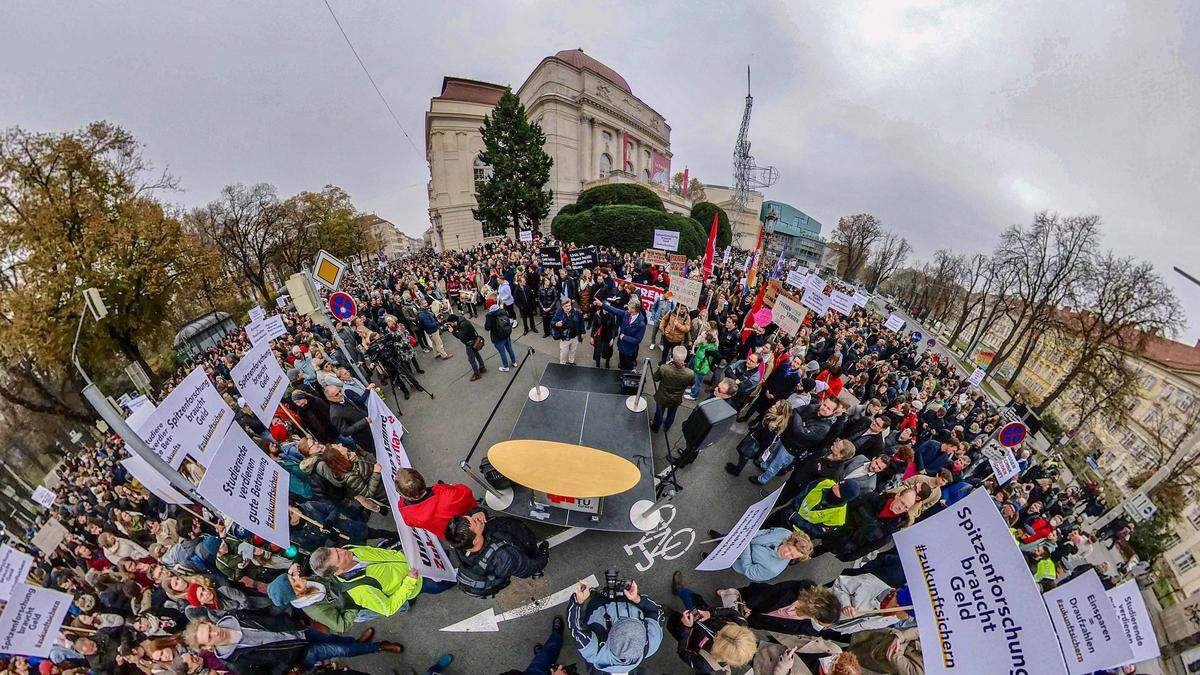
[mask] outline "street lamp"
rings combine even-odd
[[[1193,283],[1200,286],[1200,280],[1185,271],[1181,269],[1177,266],[1173,266],[1173,270]]]
[[[213,513],[220,513],[217,509],[198,493],[195,486],[154,452],[145,442],[126,422],[124,418],[95,383],[91,379],[78,360],[77,347],[85,319],[90,312],[97,322],[107,316],[107,310],[98,289],[88,288],[83,293],[86,311],[81,314],[75,338],[71,350],[71,360],[87,384],[80,393],[96,411],[113,432],[125,441],[127,447],[169,481],[174,488]]]

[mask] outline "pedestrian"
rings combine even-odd
[[[673,424],[679,406],[682,402],[686,388],[694,382],[694,373],[684,365],[687,357],[687,348],[677,344],[672,350],[671,360],[655,369],[652,376],[657,388],[654,394],[655,411],[650,427],[652,432],[657,433],[661,428],[665,434]]]
[[[617,318],[617,349],[619,356],[619,368],[626,371],[635,370],[638,350],[646,328],[646,320],[640,300],[634,298],[629,301],[624,311],[606,303],[599,304],[604,310]]]
[[[491,341],[499,353],[502,365],[498,369],[502,372],[508,372],[516,362],[511,340],[512,332],[515,326],[515,320],[506,313],[497,302],[495,296],[490,296],[484,301],[487,308],[484,323],[484,329],[488,331]]]
[[[383,651],[398,654],[404,651],[403,645],[391,642],[373,642],[374,629],[366,629],[358,638],[327,633],[311,628],[302,628],[296,623],[280,619],[266,620],[230,613],[216,620],[197,620],[189,623],[182,636],[190,648],[212,652],[236,673],[255,673],[259,672],[284,673],[296,667],[311,669],[321,662]]]
[[[539,542],[531,530],[522,522],[507,516],[491,518],[480,508],[468,514],[457,516],[450,521],[446,530],[446,540],[458,552],[460,563],[457,581],[464,592],[477,597],[490,597],[509,585],[512,576],[524,578],[540,576],[549,559],[549,551],[544,542]]]
[[[470,321],[456,315],[451,315],[447,323],[451,332],[464,346],[473,374],[470,381],[478,381],[487,370],[480,352],[484,345],[484,339],[479,335]]]
[[[570,298],[562,298],[560,306],[553,316],[553,337],[559,341],[559,363],[564,365],[568,364],[575,365],[575,357],[578,346],[582,341],[585,328],[584,318],[582,312],[575,308]]]
[[[440,333],[440,324],[427,302],[422,302],[416,317],[418,323],[423,333],[439,359],[446,360],[452,357],[445,349]]]

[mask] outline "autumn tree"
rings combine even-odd
[[[516,231],[527,229],[538,231],[540,222],[548,214],[554,194],[545,188],[553,161],[544,149],[545,135],[539,125],[528,120],[524,106],[510,88],[506,90],[497,104],[485,118],[480,130],[484,147],[480,157],[488,169],[483,180],[477,183],[475,196],[478,206],[472,210],[474,218],[482,223],[484,236],[503,236],[509,227]]]
[[[852,281],[856,279],[869,259],[874,244],[884,235],[880,221],[871,214],[861,213],[853,215],[841,217],[831,237],[831,242],[842,249],[846,264],[842,277],[843,281]]]
[[[18,403],[44,407],[46,412],[68,413],[78,409],[51,390],[68,361],[83,303],[79,292],[91,286],[100,290],[110,314],[80,342],[82,360],[100,368],[109,363],[114,350],[156,377],[143,352],[143,345],[152,345],[170,329],[162,319],[178,293],[204,271],[193,266],[194,240],[184,234],[180,222],[155,199],[156,193],[177,187],[174,179],[166,172],[154,172],[131,133],[111,123],[96,122],[82,129],[63,133],[32,133],[19,128],[8,129],[0,140],[0,278],[0,367],[5,368],[11,394],[14,380],[36,395]]]
[[[274,249],[275,257],[281,267],[293,274],[310,267],[318,252],[324,250],[337,257],[346,259],[364,251],[363,229],[368,229],[347,193],[337,186],[328,185],[320,192],[304,191],[283,201],[280,207],[281,214]]]
[[[191,211],[186,218],[188,230],[219,252],[225,271],[243,287],[256,294],[263,303],[269,301],[271,296],[268,280],[269,265],[279,249],[280,229],[285,216],[274,187],[263,182],[249,187],[242,184],[229,185],[222,189],[220,198]]]

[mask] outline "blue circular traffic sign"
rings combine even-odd
[[[1013,447],[1019,445],[1025,440],[1027,433],[1025,425],[1019,422],[1010,422],[1000,429],[997,439],[1000,444],[1005,447]]]
[[[349,321],[355,317],[357,313],[357,306],[355,301],[349,294],[342,292],[335,292],[329,296],[328,306],[332,315],[338,319],[345,321]]]

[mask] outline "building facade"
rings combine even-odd
[[[375,250],[370,252],[390,257],[408,252],[410,248],[408,242],[409,237],[405,235],[392,223],[372,213],[361,216],[362,223],[369,231],[375,243]]]
[[[527,118],[538,124],[546,135],[545,150],[554,159],[547,187],[553,191],[553,204],[543,224],[547,224],[564,204],[574,203],[582,189],[609,179],[629,180],[648,185],[670,183],[670,127],[659,113],[633,94],[630,85],[617,72],[578,49],[562,51],[543,59],[515,92],[525,106]],[[427,159],[430,170],[428,193],[433,244],[437,249],[470,247],[484,240],[481,224],[473,218],[475,185],[487,178],[490,170],[479,156],[484,148],[479,128],[504,91],[504,86],[479,81],[445,77],[440,95],[431,99],[425,125]]]
[[[786,259],[794,259],[812,271],[820,268],[826,242],[821,238],[822,224],[803,212],[790,205],[775,201],[765,201],[762,206],[759,219],[764,225],[764,248],[768,260],[775,259],[783,252]]]
[[[1077,447],[1094,459],[1101,473],[1120,494],[1112,497],[1119,500],[1133,493],[1129,479],[1151,473],[1176,450],[1195,457],[1200,449],[1200,348],[1157,336],[1148,336],[1141,352],[1125,354],[1126,363],[1138,377],[1136,392],[1125,420],[1118,424],[1094,416],[1080,427],[1081,410],[1089,402],[1073,400],[1069,392],[1059,397],[1047,409],[1067,431],[1078,428],[1073,439]],[[1070,338],[1052,330],[1043,336],[1011,388],[1012,392],[1033,405],[1041,401],[1066,377],[1077,349]],[[1180,592],[1187,597],[1200,591],[1200,490],[1191,488],[1186,495],[1188,506],[1170,534],[1169,548],[1162,558]],[[1013,326],[1001,320],[981,340],[977,351],[994,353]],[[996,371],[997,381],[1008,381],[1014,369],[1013,363],[1005,362]]]

